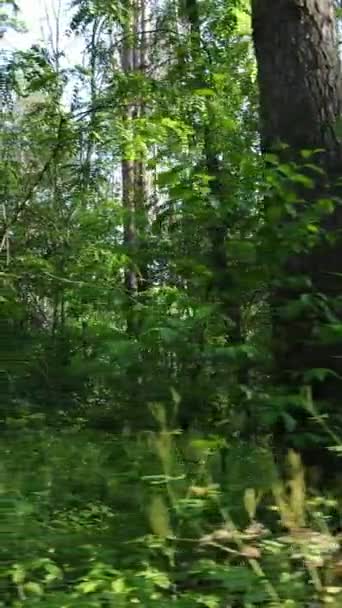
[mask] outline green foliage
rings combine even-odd
[[[291,454],[287,488],[275,473],[265,474],[264,464],[256,458],[245,464],[238,449],[230,449],[229,460],[234,469],[234,459],[240,460],[240,474],[223,487],[211,480],[220,443],[201,437],[189,441],[200,459],[196,472],[182,455],[189,439],[172,434],[166,429],[132,439],[85,431],[74,425],[57,434],[54,430],[5,432],[1,453],[2,470],[0,503],[3,538],[1,549],[1,598],[5,605],[23,606],[29,601],[33,605],[101,606],[104,600],[111,605],[141,604],[145,606],[223,606],[226,601],[244,606],[301,606],[316,598],[328,598],[332,606],[339,606],[340,594],[338,556],[338,539],[329,528],[338,506],[336,502],[319,497],[307,497],[302,468],[299,459]],[[240,484],[241,494],[233,496],[231,490]],[[250,484],[259,479],[258,488]],[[239,523],[231,516],[236,513]]]
[[[163,2],[149,7],[148,29],[140,12],[131,10],[128,2],[74,1],[70,30],[84,41],[83,65],[67,66],[59,50],[36,45],[7,59],[0,131],[1,230],[0,235],[1,422],[0,475],[1,544],[0,605],[78,608],[107,606],[252,607],[302,608],[317,600],[338,607],[341,603],[339,543],[340,493],[337,481],[342,422],[339,408],[312,400],[312,389],[340,377],[329,356],[341,342],[340,295],[321,292],[301,264],[289,270],[289,260],[300,260],[339,238],[328,227],[340,202],[323,189],[316,197],[316,183],[325,178],[316,158],[320,151],[303,150],[297,162],[286,162],[275,154],[260,158],[254,58],[251,47],[248,2]],[[275,318],[290,327],[302,318],[312,329],[311,349],[327,348],[327,362],[297,371],[289,383],[274,375],[274,351],[287,345],[287,338],[272,335]],[[285,466],[283,456],[289,444],[301,449],[311,465],[306,486],[302,466],[294,452]],[[273,295],[283,290],[289,295],[274,312]],[[10,25],[6,3],[0,21]]]

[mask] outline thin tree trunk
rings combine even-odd
[[[148,286],[147,265],[144,261],[144,247],[146,232],[148,228],[147,206],[148,192],[148,178],[145,155],[141,152],[136,150],[130,150],[130,157],[122,158],[122,192],[124,212],[124,241],[131,263],[125,274],[126,291],[131,299]],[[147,8],[146,0],[132,0],[130,4],[130,20],[126,27],[125,45],[122,52],[122,67],[126,74],[139,71],[144,73],[148,66],[148,41],[146,32]],[[138,99],[126,105],[124,120],[126,124],[127,132],[134,136],[135,120],[144,118],[146,110],[144,103]],[[133,322],[132,317],[128,325],[128,330],[136,333],[138,326],[136,318]],[[137,267],[139,263],[139,271]]]
[[[98,41],[98,32],[99,24],[97,18],[92,25],[92,30],[90,44],[90,104],[93,109],[96,107],[97,97],[97,86],[96,82],[97,76],[97,59],[98,51],[97,47]],[[94,152],[95,142],[95,136],[94,134],[96,126],[96,112],[93,110],[90,116],[89,131],[84,162],[84,178],[85,186],[88,187],[91,179],[91,169],[92,157]]]
[[[135,186],[135,164],[131,149],[128,154],[124,151],[121,165],[122,171],[122,201],[124,212],[124,243],[129,256],[133,259],[136,240],[135,196],[134,188]],[[135,60],[134,43],[134,20],[135,11],[134,2],[130,2],[129,9],[129,20],[122,50],[122,67],[124,72],[128,75],[133,72]],[[138,283],[136,271],[133,267],[133,262],[129,264],[125,271],[125,284],[128,296],[132,298],[137,292]],[[127,103],[124,113],[124,122],[128,133],[132,136],[133,122],[135,114],[135,109],[132,103]]]
[[[145,155],[141,151],[135,163],[135,205],[137,220],[139,237],[140,257],[140,274],[138,282],[139,291],[143,291],[147,289],[149,284],[147,263],[143,260],[146,255],[145,245],[148,228],[147,204],[149,193],[149,186]],[[137,34],[135,67],[141,74],[145,74],[148,67],[149,60],[148,51],[148,38],[147,34],[148,8],[146,0],[137,0],[136,28]],[[140,101],[137,107],[137,115],[140,119],[146,117],[146,107],[143,101]]]

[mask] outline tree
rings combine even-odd
[[[84,40],[83,63],[68,69],[62,54],[58,63],[54,49],[35,48],[13,56],[11,94],[24,110],[16,119],[8,106],[0,134],[5,144],[1,155],[6,221],[1,231],[2,265],[12,289],[6,315],[10,318],[14,300],[20,302],[19,322],[12,322],[15,351],[28,335],[31,340],[25,381],[21,366],[11,382],[16,394],[19,375],[33,400],[62,400],[59,388],[73,380],[63,394],[81,398],[105,400],[115,390],[115,407],[108,406],[113,418],[137,420],[137,410],[140,406],[142,424],[147,424],[149,402],[161,401],[170,407],[170,385],[182,396],[179,411],[204,426],[213,418],[234,418],[235,407],[241,410],[246,381],[240,381],[239,369],[249,360],[247,331],[239,322],[250,303],[255,283],[252,267],[255,214],[255,178],[260,160],[253,149],[256,133],[251,45],[237,28],[237,2],[211,0],[209,10],[201,3],[150,2],[139,0],[94,3],[89,0],[75,0],[70,36],[74,31]]]
[[[341,112],[341,70],[337,44],[336,25],[332,0],[324,0],[318,3],[313,0],[282,0],[275,5],[271,0],[253,0],[253,28],[255,48],[259,73],[261,128],[264,149],[269,149],[277,140],[288,143],[293,150],[325,148],[324,161],[330,170],[339,166],[341,155],[341,146],[336,134],[335,126]]]
[[[13,0],[1,0],[0,5],[0,39],[4,37],[7,31],[11,29],[18,32],[26,31],[23,25],[18,19],[19,7],[17,3]]]
[[[282,276],[275,287],[271,300],[274,316],[275,356],[280,380],[286,384],[295,380],[294,388],[315,377],[314,396],[319,400],[332,402],[339,399],[340,383],[335,374],[341,374],[342,348],[340,339],[334,341],[334,336],[341,325],[341,246],[339,234],[341,227],[341,213],[338,203],[334,206],[331,199],[341,191],[336,183],[341,166],[342,150],[337,128],[342,106],[341,69],[338,50],[333,0],[317,2],[313,0],[253,0],[253,34],[257,61],[260,97],[261,137],[263,152],[279,152],[280,172],[290,178],[292,193],[286,201],[286,210],[279,214],[275,245],[281,246],[281,235],[293,229],[294,240],[287,241],[285,270],[288,278]],[[272,205],[276,204],[276,196],[274,191]],[[310,151],[314,154],[314,163]]]
[[[134,149],[135,127],[136,122],[144,119],[145,110],[144,103],[136,92],[124,107],[123,124],[128,135],[127,143],[122,152],[122,201],[124,213],[124,244],[131,259],[130,264],[125,273],[125,280],[127,292],[130,298],[134,298],[142,287],[141,277],[147,282],[146,268],[136,270],[137,260],[137,250],[139,246],[141,227],[146,228],[145,216],[147,191],[147,175],[144,154],[139,150]],[[146,35],[147,16],[147,6],[144,0],[134,0],[128,5],[126,26],[124,32],[121,56],[122,69],[128,84],[130,80],[140,78],[143,82],[148,63],[148,43]],[[128,321],[128,330],[133,329],[129,327],[132,324]]]

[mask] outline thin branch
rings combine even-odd
[[[12,218],[5,226],[4,232],[0,244],[0,254],[7,245],[7,241],[9,237],[9,233],[12,226],[16,223],[32,197],[52,163],[56,158],[59,151],[60,151],[62,142],[62,130],[66,120],[64,116],[60,116],[60,123],[58,129],[57,140],[51,155],[42,168],[23,201],[19,203],[15,212]]]

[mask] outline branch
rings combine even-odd
[[[3,251],[7,243],[7,241],[11,227],[15,224],[31,199],[36,189],[41,182],[45,174],[48,170],[52,162],[56,159],[57,155],[61,148],[62,140],[61,135],[66,120],[65,117],[61,116],[57,136],[57,140],[50,157],[46,162],[36,178],[23,201],[19,203],[12,218],[5,227],[0,246],[0,253]]]

